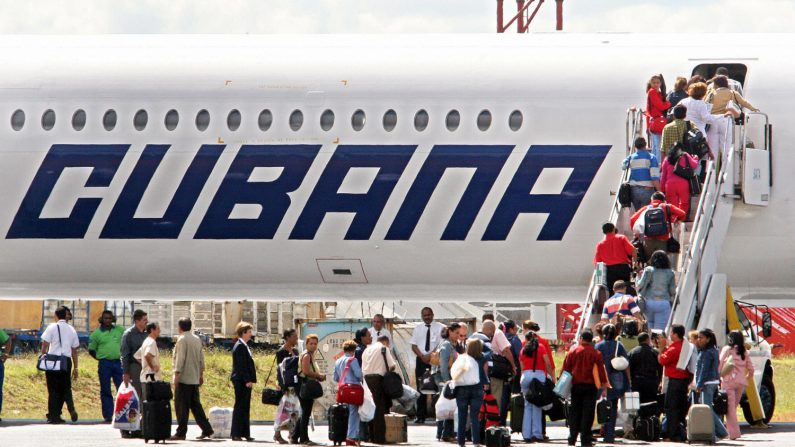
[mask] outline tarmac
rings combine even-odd
[[[118,431],[107,424],[81,422],[77,424],[49,425],[34,421],[14,421],[4,420],[0,425],[0,447],[24,447],[55,446],[59,445],[73,447],[138,446],[143,445],[143,439],[121,439]],[[795,423],[772,423],[769,429],[756,430],[744,425],[740,427],[744,435],[736,441],[721,441],[716,445],[733,447],[751,445],[757,447],[795,445]],[[256,440],[252,443],[232,441],[228,439],[192,440],[201,433],[197,426],[190,424],[188,432],[188,441],[167,441],[168,445],[203,446],[211,445],[228,446],[258,444],[278,445],[273,441],[273,427],[269,424],[251,426],[251,434]],[[434,446],[444,445],[455,446],[455,444],[441,443],[435,439],[436,429],[435,424],[409,425],[408,434],[409,442],[401,445],[409,447]],[[533,445],[566,446],[568,430],[564,425],[552,425],[547,428],[547,434],[550,438],[549,443],[537,443]],[[334,445],[327,439],[328,427],[321,425],[316,427],[314,432],[310,431],[310,439],[321,445]],[[648,446],[649,442],[620,440],[614,445],[639,446]],[[513,434],[512,445],[525,445],[518,434]],[[681,446],[681,444],[656,442],[656,446]],[[365,447],[376,444],[365,443]],[[597,445],[609,445],[598,442]]]

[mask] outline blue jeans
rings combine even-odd
[[[100,385],[100,395],[103,419],[108,420],[112,419],[114,414],[114,400],[111,388],[111,379],[117,389],[117,391],[122,381],[123,372],[120,360],[112,360],[100,359],[98,363],[98,373]]]
[[[619,399],[609,399],[612,405],[606,422],[604,425],[604,441],[608,443],[613,443],[615,439],[615,427],[617,418],[618,402]]]
[[[661,152],[660,148],[661,144],[661,134],[656,134],[649,132],[650,144],[651,150],[652,148],[652,153],[657,159],[661,166],[660,156],[661,158]]]
[[[358,411],[360,407],[353,405],[348,405],[349,414],[348,419],[347,438],[353,440],[358,439],[359,431],[360,419]]]
[[[652,196],[656,189],[652,187],[632,186],[630,187],[631,193],[631,202],[633,207],[636,211],[641,209],[641,208],[650,204]]]
[[[542,423],[543,415],[541,408],[525,400],[524,405],[524,410],[522,428],[522,435],[523,439],[528,440],[532,438],[543,439]],[[546,382],[546,376],[544,371],[538,370],[524,370],[520,380],[521,391],[524,396],[527,392],[531,382],[534,378],[542,382]]]
[[[644,300],[646,309],[645,314],[650,329],[664,330],[671,313],[671,303],[666,299],[655,299],[651,298]]]
[[[713,407],[713,402],[714,396],[718,388],[719,384],[705,384],[701,393],[703,404]],[[714,428],[715,435],[719,438],[728,437],[728,432],[720,418],[713,410]]]
[[[458,445],[464,445],[466,432],[467,416],[469,416],[471,427],[472,442],[475,444],[480,444],[480,434],[478,417],[480,409],[483,403],[484,393],[483,386],[479,384],[478,385],[462,386],[455,387],[456,395],[456,401],[458,412],[458,428],[457,439]]]
[[[443,420],[437,421],[437,426],[436,439],[450,438],[453,434],[454,428],[454,424],[452,419],[448,420]]]
[[[4,363],[0,361],[0,414],[2,413],[3,395],[4,373]]]

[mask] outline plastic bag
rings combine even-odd
[[[436,420],[450,420],[454,419],[457,408],[456,399],[448,399],[440,395],[435,406],[436,416]]]
[[[141,418],[141,406],[139,398],[135,389],[131,384],[125,385],[123,382],[118,390],[115,402],[113,422],[113,428],[121,430],[132,431],[136,431],[140,430]]]
[[[373,420],[375,415],[376,408],[372,394],[368,386],[364,386],[364,400],[363,404],[359,407],[358,411],[360,418],[360,422],[369,422]]]
[[[291,423],[294,423],[301,418],[301,409],[298,397],[292,393],[287,393],[282,398],[276,410],[274,418],[274,429],[277,430],[289,429]]]
[[[231,438],[231,428],[233,412],[232,408],[211,407],[208,414],[208,419],[213,430],[212,438],[217,439]]]
[[[421,395],[416,390],[404,384],[403,387],[403,394],[400,399],[392,399],[392,407],[390,408],[390,412],[408,415],[415,409],[417,398]]]

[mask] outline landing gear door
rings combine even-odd
[[[744,152],[743,165],[743,178],[742,187],[743,199],[746,204],[761,206],[768,206],[770,195],[770,159],[768,150],[746,148]]]

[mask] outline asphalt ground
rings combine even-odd
[[[61,446],[76,447],[139,446],[144,444],[142,439],[121,439],[118,431],[107,424],[83,422],[77,424],[49,425],[34,421],[12,421],[4,420],[0,425],[0,447],[18,447]],[[739,440],[718,442],[718,446],[795,446],[795,423],[773,423],[769,429],[756,430],[744,425],[740,426],[744,435]],[[274,431],[271,424],[252,425],[251,432],[256,441],[252,443],[218,439],[199,441],[192,440],[201,433],[196,425],[189,425],[188,441],[167,442],[170,445],[203,446],[212,445],[241,445],[262,444],[277,445],[272,439]],[[434,424],[409,425],[408,432],[409,442],[401,445],[413,447],[447,445],[452,447],[456,444],[442,443],[435,440],[436,428]],[[538,443],[533,445],[566,446],[568,429],[561,425],[548,426],[547,435],[551,438],[548,443]],[[322,445],[332,446],[327,436],[328,432],[327,426],[317,426],[314,432],[310,432],[310,439]],[[641,441],[627,441],[619,440],[616,445],[645,446],[651,444]],[[525,445],[518,434],[513,434],[513,445]],[[655,446],[681,446],[682,444],[656,442]],[[367,447],[375,444],[365,443]],[[597,445],[608,445],[598,442]]]

